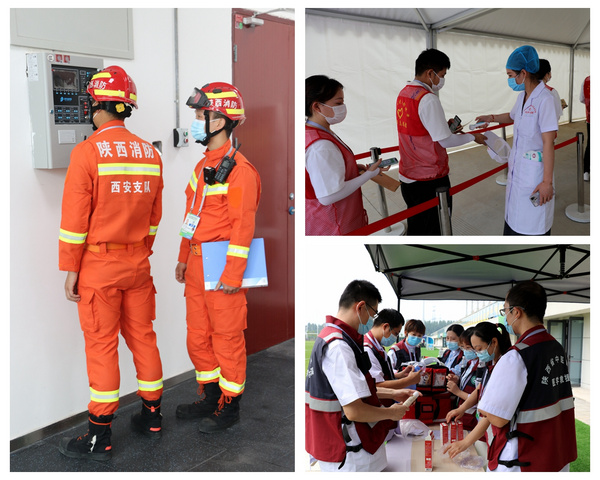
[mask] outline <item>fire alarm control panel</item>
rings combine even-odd
[[[88,82],[95,73],[103,68],[103,59],[50,52],[27,54],[27,73],[29,96],[33,161],[34,168],[45,169],[66,168],[69,164],[71,152],[74,146],[87,138],[93,132],[90,109],[90,98],[86,91]]]

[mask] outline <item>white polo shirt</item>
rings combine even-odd
[[[354,354],[350,346],[343,341],[333,341],[326,348],[323,355],[322,368],[334,392],[342,407],[358,399],[369,397],[371,394],[365,377],[358,368]],[[321,471],[340,472],[375,472],[382,471],[387,465],[385,443],[372,455],[363,449],[356,452],[347,452],[346,460],[342,469],[338,469],[340,463],[319,461]],[[361,443],[353,423],[348,428],[348,432],[352,440],[348,445],[357,445]]]

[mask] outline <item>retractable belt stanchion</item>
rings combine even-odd
[[[577,178],[577,203],[567,206],[565,210],[565,215],[573,221],[581,223],[590,223],[590,206],[584,204],[583,166],[583,132],[577,132],[577,166],[576,170]]]
[[[378,185],[380,203],[383,219],[389,216],[386,197],[385,196],[385,191],[383,185]],[[381,149],[377,147],[371,147],[370,150],[372,164],[373,163],[377,162],[381,153]],[[391,226],[387,226],[384,230],[389,233],[391,230]]]
[[[436,194],[439,200],[438,209],[438,215],[439,217],[441,234],[444,236],[452,236],[452,227],[450,218],[449,203],[448,199],[449,195],[449,187],[445,186],[436,189]]]
[[[402,211],[388,216],[386,211],[384,218],[344,235],[370,235],[385,228],[400,222],[429,209],[437,207],[440,215],[440,223],[442,235],[452,235],[452,228],[448,211],[448,197],[453,196],[477,183],[482,181],[507,169],[508,164],[506,163],[449,189],[445,195],[439,193],[431,199]],[[583,162],[583,133],[579,132],[576,136],[555,146],[555,150],[565,147],[573,143],[577,143],[577,183],[578,203],[568,206],[565,213],[569,219],[582,223],[590,223],[589,205],[584,205]],[[476,131],[479,133],[500,128],[504,129],[505,125],[499,125]],[[372,152],[367,152],[354,156],[357,160],[371,156]],[[396,151],[398,147],[394,146],[379,150],[382,153]]]

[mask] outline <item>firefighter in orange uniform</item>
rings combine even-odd
[[[199,431],[207,433],[223,430],[239,421],[239,403],[246,383],[246,356],[244,330],[247,326],[246,289],[240,289],[255,225],[255,216],[259,201],[261,189],[260,179],[257,171],[240,152],[233,148],[230,138],[232,130],[245,120],[242,94],[233,86],[226,83],[210,83],[195,91],[185,104],[196,110],[196,117],[190,131],[197,142],[207,147],[203,157],[196,166],[186,190],[186,218],[181,232],[182,238],[176,271],[176,280],[185,284],[188,353],[196,371],[200,399],[194,403],[179,405],[176,411],[177,418],[199,419]],[[229,241],[225,268],[215,290],[205,291],[201,250],[202,242]],[[212,179],[215,174],[223,182]],[[233,158],[235,165],[226,158]]]
[[[92,120],[96,131],[73,149],[64,187],[59,243],[59,270],[68,272],[65,287],[66,298],[77,303],[81,327],[84,334],[90,393],[88,433],[78,438],[62,440],[58,449],[68,457],[107,460],[111,457],[111,422],[118,407],[120,378],[118,359],[118,336],[120,331],[133,355],[138,381],[138,394],[142,399],[142,411],[131,418],[136,429],[151,437],[161,436],[162,366],[152,322],[155,318],[155,290],[150,270],[149,258],[162,212],[162,162],[159,154],[152,145],[129,132],[123,122],[137,106],[136,85],[124,70],[117,66],[110,66],[92,76],[87,88],[90,97]]]

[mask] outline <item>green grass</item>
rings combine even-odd
[[[576,439],[577,443],[578,457],[575,461],[570,464],[570,472],[590,472],[590,425],[584,423],[576,419]],[[310,356],[315,341],[305,341],[305,373],[307,369]],[[438,353],[438,350],[426,350],[422,349],[421,352],[423,356],[428,356],[437,357]]]
[[[584,423],[576,419],[576,437],[578,457],[575,461],[570,464],[570,472],[590,472],[590,425]]]
[[[314,343],[314,341],[305,341],[305,375],[307,370],[310,357]]]

